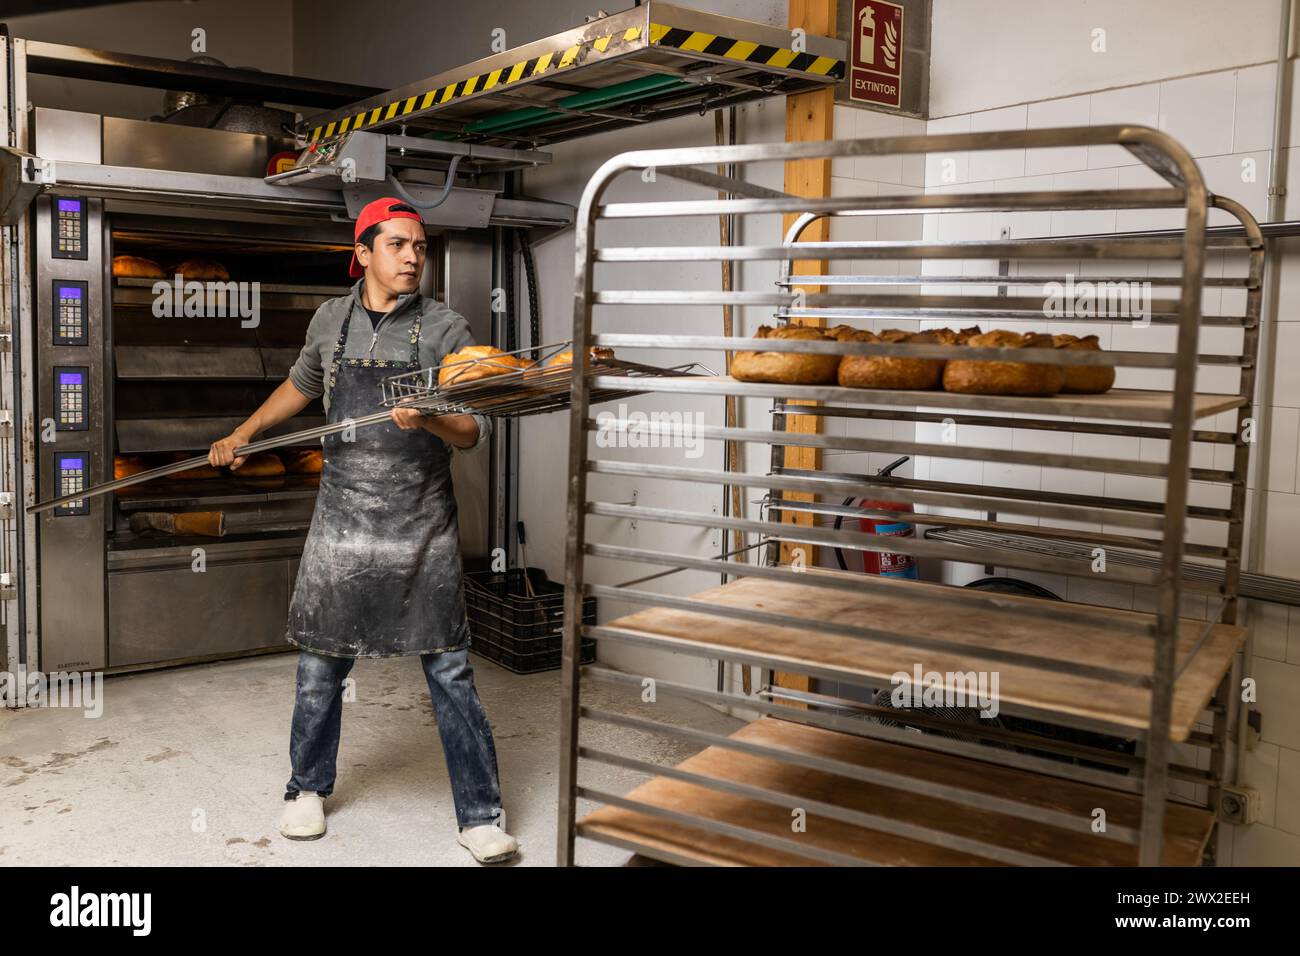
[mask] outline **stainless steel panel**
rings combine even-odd
[[[86,487],[109,478],[104,402],[105,390],[102,208],[100,202],[86,200],[86,260],[51,259],[51,198],[43,195],[34,203],[36,271],[37,433],[55,440],[38,442],[39,482],[42,497],[55,492],[54,460],[57,452],[85,452],[88,459]],[[96,669],[104,666],[106,650],[104,581],[106,501],[88,500],[89,514],[60,517],[51,512],[40,515],[40,667],[46,671],[65,669]],[[87,345],[53,346],[51,287],[54,280],[79,280],[87,282]],[[85,366],[88,370],[86,431],[54,431],[53,366]]]
[[[262,135],[182,126],[105,116],[103,120],[103,160],[105,165],[263,178],[270,156],[279,151],[293,148],[284,139],[274,140]]]
[[[204,548],[210,567],[219,563],[223,567],[254,563],[265,565],[275,563],[273,559],[284,559],[292,561],[295,567],[306,537],[300,533],[266,536],[242,541],[214,540]],[[129,571],[170,571],[183,570],[189,573],[193,559],[192,547],[188,545],[176,545],[162,539],[156,546],[144,545],[109,551],[108,562],[109,575]]]
[[[34,150],[42,159],[60,161],[88,162],[95,163],[101,162],[101,116],[95,114],[37,107],[33,112]]]
[[[208,564],[205,572],[197,573],[187,567],[169,570],[118,572],[108,574],[109,634],[108,666],[115,667],[162,662],[215,654],[232,654],[283,645],[289,592],[287,559],[239,564]]]

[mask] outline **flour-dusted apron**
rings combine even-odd
[[[422,429],[403,431],[390,421],[324,437],[319,491],[291,602],[286,637],[297,646],[321,654],[349,658],[407,656],[464,648],[470,641],[465,612],[456,505],[452,485],[449,450],[440,438]],[[420,316],[412,321],[410,362],[342,358],[355,305],[343,323],[325,383],[330,399],[328,422],[337,423],[383,410],[381,384],[386,376],[419,369]]]

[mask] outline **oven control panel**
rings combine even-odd
[[[88,451],[58,452],[54,455],[55,468],[56,494],[60,497],[81,491],[87,487],[87,480],[89,457]],[[55,516],[84,515],[89,513],[89,508],[85,499],[78,499],[53,508]]]
[[[69,259],[84,260],[88,259],[87,238],[87,219],[86,200],[82,198],[54,197],[52,201],[53,220],[51,234],[51,257],[55,259]]]
[[[68,345],[83,346],[88,344],[87,318],[89,293],[88,282],[73,280],[53,280],[51,292],[52,320],[52,344],[58,346]]]
[[[89,385],[89,368],[82,366],[54,366],[53,371],[55,422],[56,431],[81,431],[88,429]]]

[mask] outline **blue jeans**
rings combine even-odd
[[[420,655],[420,660],[427,680],[449,774],[458,825],[462,828],[498,822],[501,805],[497,759],[491,730],[476,690],[466,649]],[[353,658],[332,657],[301,650],[297,672],[295,705],[292,721],[290,751],[293,772],[284,798],[291,801],[299,791],[315,792],[324,797],[333,792],[343,705],[342,684],[355,663]]]

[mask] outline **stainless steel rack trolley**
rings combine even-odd
[[[1196,163],[1173,138],[1144,126],[1099,127],[626,152],[608,161],[587,184],[578,215],[571,414],[558,862],[573,865],[578,835],[676,864],[1023,865],[1193,865],[1212,860],[1219,789],[1233,772],[1227,733],[1240,705],[1232,691],[1245,633],[1237,609],[1264,249],[1259,226],[1240,204],[1208,193]],[[1025,397],[740,382],[726,375],[647,379],[584,372],[589,346],[658,350],[656,356],[734,350],[985,360],[1024,358],[1023,350],[960,345],[753,338],[606,330],[644,327],[655,306],[694,316],[725,305],[802,323],[1061,329],[1044,296],[1074,278],[1098,284],[1139,283],[1150,298],[1141,315],[1078,310],[1067,321],[1112,330],[1106,352],[1041,349],[1034,362],[1115,365],[1119,385],[1102,394]],[[992,191],[950,186],[910,194],[800,198],[742,178],[764,163],[926,154],[943,159],[993,150],[1066,148],[1127,149],[1134,188]],[[979,591],[942,584],[774,562],[777,546],[830,546],[1065,575],[1148,589],[1150,612]],[[590,395],[625,389],[676,402],[700,396],[770,399],[771,428],[695,426],[696,437],[751,449],[745,471],[680,466],[667,451],[617,456],[591,432],[683,434],[691,423],[590,415]],[[577,661],[580,638],[709,658],[817,679],[816,693],[766,685],[753,697],[659,679],[648,696],[641,676]],[[701,200],[603,202],[617,176],[675,167],[728,167],[741,173],[708,181],[726,194]],[[763,505],[754,516],[666,507],[602,500],[622,477],[650,487],[756,489]],[[897,516],[837,502],[853,495],[916,505],[914,521],[989,532],[946,540],[902,538],[815,526],[826,515]],[[948,709],[886,707],[873,693],[892,686],[969,702],[976,675],[996,677],[999,712],[1021,722],[945,721]],[[921,455],[930,471],[897,477],[790,466],[786,449]],[[596,722],[704,747],[671,767],[592,746],[580,729]],[[606,245],[613,220],[674,237],[715,216],[736,216],[745,245]],[[922,239],[798,240],[821,217],[922,217]],[[728,736],[659,719],[648,698],[681,697],[759,715]],[[1123,212],[1172,209],[1182,229],[1154,234],[1102,232],[1123,222],[1107,214],[1092,235],[1053,237],[1078,211]],[[1045,484],[944,479],[939,462],[1039,467],[1086,481]],[[672,527],[754,533],[767,550],[713,555]],[[688,596],[635,586],[683,569],[717,573],[724,584]],[[649,775],[625,795],[600,791],[579,779],[586,761]],[[1012,428],[1027,441],[992,448],[940,440],[936,428]],[[663,526],[655,542],[689,541],[674,550],[609,542],[629,522]],[[581,601],[589,595],[634,606],[635,612],[593,626],[581,623]],[[703,291],[698,263],[737,262],[735,291]],[[1013,532],[1076,546],[1044,552],[996,547],[995,534]],[[626,709],[599,708],[580,692],[596,680],[627,697]],[[984,238],[968,238],[942,224],[967,214],[990,214]],[[774,213],[794,217],[783,242],[760,238]],[[1241,224],[1231,234],[1205,231],[1212,209]],[[1153,560],[1097,562],[1107,548],[1149,554]],[[1127,752],[1088,743],[1087,734],[1131,740]],[[794,262],[827,261],[829,274],[799,274]],[[862,438],[863,423],[892,422],[894,431]],[[1027,734],[1024,722],[1041,722],[1066,734]],[[1180,616],[1201,595],[1204,620]],[[1215,572],[1184,576],[1184,559]]]

